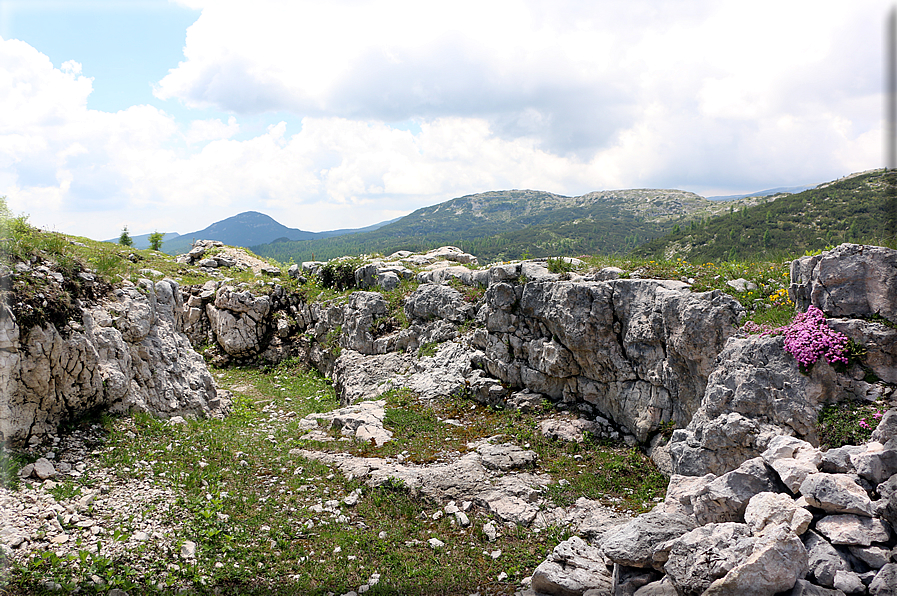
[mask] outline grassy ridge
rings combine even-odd
[[[837,181],[821,187],[782,197],[770,203],[736,210],[716,218],[677,225],[669,235],[649,241],[635,251],[637,255],[649,258],[683,257],[692,262],[779,258],[785,255],[799,255],[807,251],[817,251],[845,242],[887,245],[893,242],[894,211],[893,198],[889,196],[885,172],[879,170]]]

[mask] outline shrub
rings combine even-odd
[[[353,262],[330,261],[321,269],[320,274],[321,283],[324,288],[333,289],[340,291],[351,289],[356,287],[355,272],[357,264]]]
[[[123,246],[130,247],[133,245],[133,241],[129,233],[127,225],[126,227],[125,225],[120,235],[118,243]]]

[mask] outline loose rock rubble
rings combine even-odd
[[[52,453],[19,471],[24,485],[17,491],[0,487],[0,549],[4,556],[21,563],[34,554],[52,552],[65,561],[71,554],[77,560],[81,553],[89,559],[127,559],[135,571],[150,574],[155,561],[175,560],[182,537],[180,524],[173,520],[183,519],[184,513],[178,511],[176,493],[153,479],[124,479],[91,457],[100,453],[89,448],[100,438],[99,429],[87,432],[77,431],[57,440]],[[66,486],[80,486],[93,485],[91,489],[79,489],[69,496],[63,491]],[[96,575],[91,581],[98,588],[103,587],[103,580]],[[137,461],[133,467],[149,469],[149,462]]]

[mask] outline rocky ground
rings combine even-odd
[[[1,489],[3,537],[9,591],[73,590],[106,593],[118,588],[133,593],[233,585],[237,592],[338,593],[506,594],[527,592],[532,573],[561,538],[572,532],[589,538],[599,535],[661,499],[662,477],[655,473],[653,484],[644,477],[651,463],[628,448],[589,444],[580,423],[547,411],[536,416],[494,411],[468,400],[426,406],[404,393],[339,409],[332,387],[312,374],[281,368],[267,373],[232,370],[215,372],[219,386],[231,388],[238,406],[229,420],[185,421],[177,417],[163,422],[146,417],[107,419],[59,435],[49,452],[35,447],[30,453],[44,456],[20,470],[19,487]],[[611,466],[629,476],[615,484],[583,490],[592,466]],[[429,561],[415,574],[408,566],[422,556]]]
[[[23,315],[38,298],[0,309],[0,377],[10,398],[0,405],[0,432],[25,450],[2,456],[4,478],[2,547],[10,593],[64,590],[107,593],[191,590],[238,593],[569,594],[894,594],[897,450],[894,372],[897,368],[897,252],[852,244],[792,263],[788,290],[775,266],[759,266],[753,279],[727,279],[716,265],[680,265],[683,275],[646,280],[654,261],[632,270],[587,265],[578,259],[530,260],[482,267],[457,248],[279,268],[250,263],[229,248],[201,241],[189,255],[142,269],[96,295],[65,287],[65,275],[37,256],[4,273],[18,288],[60,287],[68,306]],[[849,359],[798,366],[782,332],[751,334],[793,307],[789,294],[801,309],[823,307],[827,333],[840,329],[853,342]],[[818,424],[821,415],[850,431],[831,449],[814,447],[836,436]],[[96,417],[98,411],[129,413],[129,418]],[[747,313],[754,318],[752,330],[738,327]]]

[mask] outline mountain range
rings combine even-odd
[[[177,233],[164,233],[162,248],[163,252],[174,255],[188,252],[196,239],[219,240],[227,245],[246,247],[266,243],[336,237],[342,235],[375,230],[396,220],[388,221],[357,229],[345,229],[317,232],[311,232],[285,226],[266,214],[253,211],[247,211],[214,223],[202,230],[181,235]],[[140,249],[149,248],[149,234],[132,237],[134,247]],[[117,243],[119,238],[107,240],[107,242]]]
[[[460,197],[418,210],[402,218],[363,228],[313,232],[290,228],[259,212],[244,212],[187,235],[166,234],[162,249],[171,255],[189,251],[193,239],[220,240],[226,244],[251,248],[257,254],[283,262],[330,259],[338,256],[377,253],[388,254],[401,249],[419,251],[450,244],[478,256],[482,263],[517,258],[588,254],[633,254],[661,258],[676,256],[707,261],[770,256],[816,250],[844,241],[884,243],[888,225],[896,223],[892,197],[888,199],[883,170],[860,173],[814,187],[784,187],[742,196],[705,198],[687,191],[668,189],[637,189],[598,191],[575,197],[534,190],[493,191]],[[147,235],[133,237],[137,249],[149,244]]]
[[[373,231],[329,238],[279,242],[251,247],[257,254],[283,261],[326,260],[337,256],[376,253],[389,254],[399,249],[419,251],[448,244],[457,246],[487,262],[520,258],[524,256],[541,257],[547,256],[629,252],[647,241],[664,236],[681,223],[724,215],[732,205],[740,209],[766,203],[782,195],[747,197],[728,202],[711,201],[691,192],[669,189],[629,189],[601,191],[570,197],[543,191],[527,190],[494,191],[464,196],[418,210],[392,223]]]

